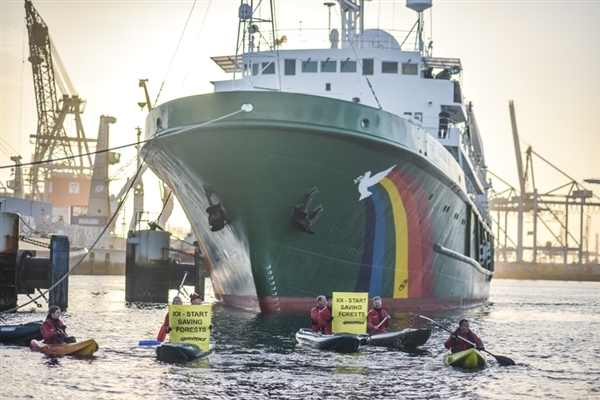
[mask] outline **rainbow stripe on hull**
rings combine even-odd
[[[373,296],[384,296],[388,294],[383,292],[384,268],[386,264],[394,265],[393,290],[391,297],[396,299],[433,297],[433,235],[431,225],[431,209],[426,194],[415,179],[395,166],[378,184],[369,188],[371,195],[364,200],[366,209],[364,251],[356,291],[367,291]],[[386,246],[386,237],[389,234],[393,235],[395,246]],[[389,263],[385,263],[385,259],[394,260]]]

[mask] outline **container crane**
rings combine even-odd
[[[32,4],[30,0],[25,0],[25,6],[30,55],[29,60],[32,66],[38,118],[37,133],[30,136],[35,142],[34,164],[30,169],[28,179],[30,190],[28,197],[33,200],[50,201],[49,194],[51,190],[49,177],[62,175],[76,178],[88,178],[93,165],[88,144],[97,140],[86,138],[80,116],[85,107],[85,102],[77,95],[63,67],[58,54],[53,52],[53,45],[49,35],[48,27]],[[63,126],[67,114],[73,114],[76,125],[76,136],[68,136]],[[35,164],[43,161],[66,157],[70,158],[51,164]],[[57,83],[63,98],[58,101]],[[56,55],[56,75],[53,60]]]

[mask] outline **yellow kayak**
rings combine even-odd
[[[486,365],[486,359],[483,354],[474,348],[471,348],[464,351],[459,352],[455,353],[446,353],[444,356],[444,364],[456,367],[468,368],[483,367]]]
[[[54,356],[59,355],[91,356],[98,350],[99,346],[93,338],[88,340],[76,343],[60,344],[46,344],[42,341],[34,340],[30,341],[30,349],[33,351],[37,351],[45,354]]]

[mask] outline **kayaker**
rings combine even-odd
[[[318,332],[320,331],[319,322],[319,315],[322,310],[326,307],[326,300],[325,296],[321,295],[320,295],[316,298],[317,304],[317,306],[313,307],[311,310],[311,325],[312,323],[311,331],[314,332]]]
[[[166,316],[157,336],[157,340],[163,342],[166,338],[166,334],[170,331],[169,322],[169,312],[167,312]],[[175,305],[182,305],[182,299],[177,294],[172,300],[172,304]]]
[[[202,296],[199,294],[195,292],[190,295],[190,300],[192,305],[198,305],[202,304]]]
[[[333,319],[332,312],[332,296],[326,296],[326,306],[319,314],[318,320],[321,333],[332,335],[332,323]]]
[[[190,295],[190,300],[192,305],[201,305],[202,303],[202,296],[199,294],[195,292]],[[212,330],[212,323],[209,327],[210,330]]]
[[[459,326],[449,337],[444,344],[446,349],[450,349],[452,353],[455,353],[466,350],[474,346],[459,338],[462,337],[473,343],[475,342],[477,350],[483,350],[484,348],[483,342],[481,340],[475,333],[470,330],[469,323],[467,319],[461,319],[459,322]]]
[[[390,326],[391,322],[391,318],[388,314],[382,307],[382,301],[379,296],[375,296],[372,300],[373,305],[373,309],[370,310],[367,317],[367,326],[368,330],[371,335],[375,334],[384,333],[388,333],[386,328]]]
[[[60,318],[61,310],[59,306],[50,306],[46,319],[41,326],[40,330],[45,344],[58,344],[71,343],[75,342],[75,337],[69,337],[66,331],[66,326]]]

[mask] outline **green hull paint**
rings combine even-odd
[[[203,95],[174,100],[154,109],[148,117],[146,131],[149,138],[161,127],[154,140],[145,145],[151,169],[173,189],[203,246],[217,294],[227,303],[264,312],[306,311],[317,295],[340,291],[366,291],[383,297],[388,310],[438,309],[469,305],[487,300],[492,267],[482,268],[477,260],[478,249],[472,224],[480,218],[466,195],[465,180],[459,166],[438,142],[421,129],[402,119],[383,111],[340,100],[278,92],[229,92]],[[394,167],[408,178],[397,196],[412,196],[404,206],[408,229],[400,229],[391,210],[393,200],[380,190],[380,216],[385,223],[378,225],[372,236],[375,240],[372,270],[365,267],[371,214],[366,204],[376,196],[362,200],[355,179],[370,171],[374,174]],[[314,235],[303,232],[292,224],[293,207],[302,203],[312,188],[318,189],[308,213],[320,205],[324,211],[313,227]],[[222,204],[228,225],[220,232],[210,232],[206,210],[210,206],[204,190],[211,192],[212,202]],[[409,294],[398,297],[397,256],[403,251],[409,252],[410,273],[404,283]],[[238,111],[245,102],[253,105],[251,113]],[[370,274],[370,284],[363,282],[366,271]],[[420,272],[419,262],[431,264]]]

